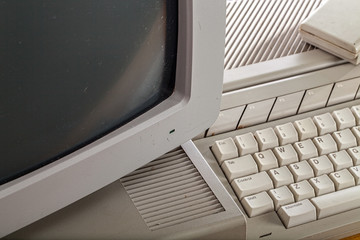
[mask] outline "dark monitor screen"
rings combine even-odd
[[[4,183],[49,163],[95,140],[130,121],[170,96],[174,90],[175,78],[178,22],[176,1],[154,0],[58,0],[54,1],[38,0],[0,1],[0,139],[0,183]]]

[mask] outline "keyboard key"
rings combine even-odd
[[[313,169],[316,177],[324,174],[328,174],[335,171],[333,165],[327,156],[319,156],[321,157],[312,158],[308,160],[308,161],[310,165]]]
[[[348,108],[343,108],[345,109],[338,110],[333,112],[332,115],[333,116],[335,121],[336,121],[338,130],[343,130],[341,129],[349,128],[355,126],[355,118],[350,109]]]
[[[329,154],[328,156],[332,163],[333,163],[335,171],[337,171],[353,166],[353,162],[351,156],[350,158],[349,154],[344,150],[341,151]]]
[[[214,154],[216,158],[220,165],[225,160],[234,158],[238,157],[238,150],[232,138],[228,138],[226,139],[220,140],[215,142],[212,147],[212,151]]]
[[[272,108],[274,101],[275,103],[275,98],[271,98],[273,99],[269,99],[262,101],[248,104],[240,120],[238,128],[242,128],[262,123],[266,122],[267,119]]]
[[[286,95],[281,96],[277,98],[273,107],[270,114],[268,121],[273,121],[271,120],[279,119],[290,116],[295,115],[297,111],[305,92],[304,90]]]
[[[311,118],[307,118],[305,119],[299,120],[294,122],[294,125],[297,131],[298,131],[299,137],[300,140],[304,140],[310,138],[312,138],[318,136],[317,129],[312,119]]]
[[[335,186],[334,184],[327,175],[326,176],[325,174],[318,177],[316,177],[309,179],[309,183],[311,184],[315,191],[316,196],[318,196],[333,192],[335,191]]]
[[[294,196],[296,202],[306,199],[310,198],[315,197],[315,192],[311,185],[310,185],[308,181],[305,180],[300,182],[294,183],[289,185],[289,188],[292,192]]]
[[[266,150],[266,151],[255,153],[253,156],[258,166],[260,171],[265,171],[273,168],[277,168],[278,166],[278,162],[274,154],[271,150]]]
[[[287,124],[280,125],[275,127],[274,129],[276,134],[277,134],[280,144],[281,145],[285,145],[291,143],[293,143],[299,140],[298,138],[298,134],[295,128],[292,123],[285,123]]]
[[[340,103],[352,100],[354,100],[357,91],[359,86],[359,78],[353,78],[355,79],[347,80],[335,83],[335,85],[333,89],[330,97],[328,101],[328,106],[334,105]]]
[[[333,138],[330,134],[327,134],[319,137],[315,137],[313,140],[313,141],[318,150],[319,155],[329,154],[330,153],[338,151],[337,144]]]
[[[282,187],[280,186],[288,185],[294,182],[293,176],[289,170],[286,166],[283,166],[283,167],[272,169],[268,171],[269,175],[273,181],[275,188]]]
[[[225,160],[221,166],[226,176],[230,182],[234,179],[258,172],[258,168],[256,163],[251,155],[247,155],[241,157],[229,160]]]
[[[242,115],[244,108],[245,110],[245,105],[237,107],[220,111],[219,115],[215,122],[209,129],[207,133],[207,136],[211,136],[222,133],[235,130],[236,128],[241,115]]]
[[[308,139],[303,141],[294,143],[294,147],[298,154],[299,158],[299,160],[303,160],[311,158],[316,157],[318,156],[318,152],[317,149],[314,144],[310,139]]]
[[[273,182],[272,182],[270,178],[266,172],[261,172],[252,175],[240,178],[235,179],[231,184],[233,188],[239,199],[241,199],[246,196],[247,196],[274,188]]]
[[[260,149],[258,149],[258,144],[252,133],[247,133],[235,137],[235,143],[239,151],[240,156],[243,156],[247,154],[251,154],[256,152]]]
[[[360,207],[360,186],[356,186],[339,191],[331,193],[310,199],[316,208],[317,214],[318,219],[320,219],[333,215],[340,213]]]
[[[357,145],[357,141],[350,129],[343,129],[345,130],[338,131],[333,133],[332,135],[334,138],[337,144],[339,150],[348,149],[346,148],[354,147]]]
[[[292,193],[288,188],[287,186],[282,186],[282,187],[274,189],[269,190],[269,194],[273,201],[275,206],[275,209],[276,211],[282,206],[295,202],[295,201],[294,197]]]
[[[328,100],[330,94],[333,88],[333,84],[327,84],[329,85],[322,86],[315,88],[306,90],[306,92],[302,101],[301,105],[299,109],[299,113],[307,112],[308,111],[325,107]]]
[[[350,155],[353,160],[353,165],[360,165],[360,146],[356,146],[358,147],[351,148],[350,147],[347,151],[349,155]]]
[[[313,118],[314,122],[317,127],[319,135],[324,135],[332,132],[337,131],[337,128],[335,120],[333,118],[330,113],[326,113],[321,115],[316,116]]]
[[[284,224],[286,228],[290,228],[299,225],[316,220],[316,209],[312,203],[307,199],[306,199],[299,202],[297,202],[284,206],[283,206],[278,210],[278,214],[280,218]]]
[[[295,182],[299,182],[303,180],[308,179],[315,176],[313,170],[307,161],[301,161],[301,162],[290,164],[288,167],[289,169],[292,173],[294,177]]]
[[[334,182],[335,186],[336,191],[350,187],[355,186],[355,182],[354,178],[351,174],[347,169],[343,169],[343,170],[332,173],[329,174],[330,179]]]
[[[268,129],[259,130],[255,132],[255,136],[259,144],[259,148],[261,152],[262,151],[272,148],[273,148],[279,145],[278,140],[278,138],[272,128],[266,128]]]
[[[245,197],[241,200],[241,202],[245,210],[249,217],[253,217],[269,212],[274,211],[274,205],[272,200],[266,192],[262,192],[251,196]]]
[[[360,105],[356,105],[358,106],[353,106],[351,109],[352,112],[355,117],[356,121],[356,125],[360,125]]]
[[[356,126],[352,128],[351,129],[351,130],[354,135],[356,139],[360,146],[360,126]]]
[[[358,185],[360,185],[360,165],[352,167],[351,168],[350,166],[349,171],[353,176],[355,180],[355,184]]]
[[[291,163],[294,163],[299,161],[297,153],[293,147],[292,145],[288,144],[288,145],[276,147],[274,148],[274,152],[277,158],[278,158],[279,164],[281,166],[287,165]]]

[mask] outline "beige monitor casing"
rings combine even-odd
[[[0,223],[0,237],[5,236],[54,212],[98,190],[194,137],[210,126],[215,120],[219,112],[223,73],[224,37],[225,15],[225,1],[193,0],[179,0],[179,11],[178,53],[175,89],[173,94],[163,102],[134,120],[96,141],[73,153],[20,178],[0,186],[0,210],[1,214]]]

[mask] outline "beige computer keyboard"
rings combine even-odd
[[[350,108],[345,108],[279,125],[215,141],[212,147],[212,151],[248,216],[253,217],[275,210],[285,226],[289,228],[360,207],[360,126],[360,106],[354,106]]]

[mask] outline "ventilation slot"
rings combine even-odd
[[[192,163],[186,154],[182,149],[176,149],[151,162],[127,176],[121,179],[122,184],[131,198],[150,230],[155,230],[166,227],[171,226],[224,211],[224,209]]]
[[[225,59],[225,69],[230,69],[291,55],[312,50],[314,47],[302,41],[298,32],[298,27],[302,20],[304,19],[321,4],[322,0],[239,0],[237,1],[228,1],[227,5],[226,28]]]

